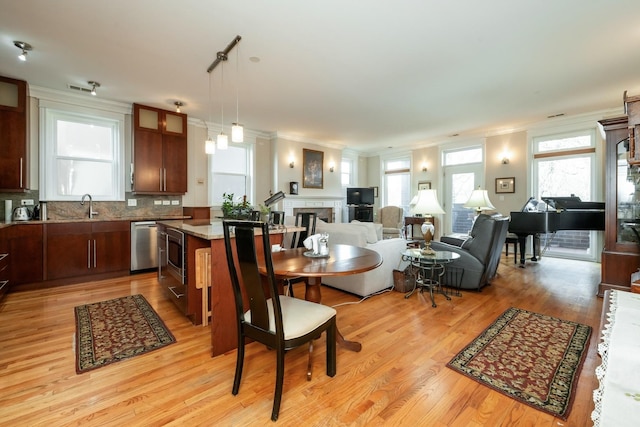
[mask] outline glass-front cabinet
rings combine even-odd
[[[605,220],[605,236],[601,262],[601,281],[597,294],[602,295],[606,289],[630,290],[631,274],[639,270],[640,266],[640,165],[629,163],[629,139],[628,116],[599,121],[606,134],[605,199],[606,203]]]

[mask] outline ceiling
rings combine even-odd
[[[329,0],[314,2],[295,0],[237,0],[231,1],[167,0],[0,0],[0,75],[27,80],[31,86],[70,92],[69,84],[88,88],[87,80],[100,82],[99,98],[171,109],[176,100],[184,103],[183,112],[212,124],[221,122],[221,104],[224,108],[225,133],[230,133],[230,125],[236,118],[236,98],[239,102],[239,119],[247,129],[368,152],[431,144],[468,136],[493,134],[523,127],[562,113],[568,116],[610,109],[621,109],[623,92],[640,95],[640,3],[636,0],[599,1],[475,0],[438,1],[434,0]],[[229,55],[229,60],[209,74],[205,70],[237,34],[243,39]],[[26,62],[18,61],[14,40],[28,42],[34,47]]]

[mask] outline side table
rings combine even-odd
[[[424,288],[428,288],[433,307],[437,307],[434,297],[434,293],[438,293],[444,295],[447,300],[451,299],[449,295],[443,291],[440,279],[445,274],[445,265],[460,257],[458,253],[447,251],[436,251],[432,254],[423,254],[420,249],[411,248],[405,250],[402,254],[402,260],[410,262],[412,275],[414,276],[414,288],[404,296],[408,299],[415,291],[419,286],[422,293]]]

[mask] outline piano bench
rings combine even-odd
[[[508,257],[509,253],[509,244],[513,244],[514,258],[514,263],[517,263],[518,255],[517,257],[518,251],[518,239],[517,235],[508,235],[505,239],[505,249],[506,257]]]

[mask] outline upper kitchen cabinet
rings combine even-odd
[[[23,191],[28,189],[27,156],[27,82],[0,76],[0,191],[10,192],[15,191]]]
[[[187,115],[137,104],[133,104],[134,133],[134,150],[133,191],[137,193],[150,194],[183,194],[187,192]]]

